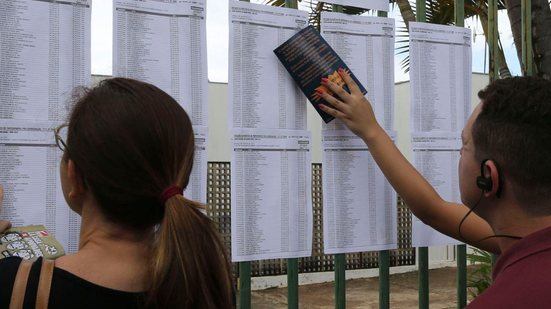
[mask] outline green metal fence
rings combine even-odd
[[[489,70],[489,82],[499,78],[498,36],[497,7],[497,0],[488,0],[488,44],[490,53]],[[521,67],[524,75],[532,75],[533,69],[532,57],[531,8],[531,0],[521,0],[522,22],[522,60]],[[424,309],[429,308],[429,248],[420,246],[417,250],[418,262],[418,274],[419,308]],[[379,308],[390,308],[390,278],[391,254],[389,250],[379,251],[378,257],[379,279]],[[334,258],[335,296],[335,308],[340,309],[346,308],[346,277],[347,259],[345,254],[335,254]],[[466,245],[457,245],[456,249],[457,271],[457,308],[464,308],[467,303],[467,288]],[[251,262],[241,262],[238,266],[238,284],[239,308],[251,308]],[[298,308],[299,300],[298,286],[299,259],[293,258],[287,260],[286,266],[288,290],[288,308]],[[455,0],[454,4],[455,24],[460,27],[464,26],[464,0]],[[425,0],[416,0],[416,20],[422,22],[426,22]],[[297,8],[297,0],[285,0],[286,7]],[[334,5],[333,11],[342,12],[342,7]],[[377,16],[386,16],[386,12],[380,11]]]

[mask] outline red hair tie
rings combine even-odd
[[[167,188],[161,193],[160,198],[162,205],[165,205],[167,201],[171,198],[176,195],[182,195],[183,189],[180,187],[176,185],[174,185]]]

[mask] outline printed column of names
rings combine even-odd
[[[323,181],[324,253],[344,253],[392,249],[397,247],[397,224],[396,201],[396,194],[372,158],[367,147],[362,139],[347,131],[328,130],[323,133]]]
[[[0,183],[4,185],[5,193],[3,208],[0,214],[0,218],[11,221],[14,226],[21,226],[43,224],[56,237],[68,252],[75,252],[78,248],[80,220],[76,214],[72,212],[65,202],[61,189],[59,175],[59,166],[62,154],[53,141],[53,130],[54,122],[36,122],[12,120],[0,120],[0,179]]]
[[[337,119],[324,126],[322,132],[322,155],[324,247],[325,253],[342,253],[392,249],[397,247],[397,225],[396,194],[376,164],[364,142],[352,133]],[[394,20],[389,18],[354,16],[338,13],[323,12],[321,18],[321,29],[322,35],[350,68],[354,74],[367,90],[366,96],[370,100],[377,118],[381,121],[381,125],[392,135],[394,115]]]
[[[460,133],[470,112],[471,74],[471,31],[465,28],[421,23],[410,23],[411,109],[412,146],[414,165],[445,200],[460,203],[457,169],[461,144]],[[413,219],[413,236],[412,241],[414,246],[425,246],[454,244],[458,242],[439,233],[421,222],[417,217]]]
[[[304,132],[287,130],[283,132],[273,130],[243,129],[234,131],[232,142],[233,149],[231,170],[232,178],[231,184],[232,212],[232,260],[237,261],[308,256],[311,254],[311,225],[312,219],[311,206],[311,185],[309,179],[311,174],[310,155],[310,136]]]
[[[78,86],[88,86],[90,79],[90,19],[91,15],[90,0],[68,0],[64,1],[36,0],[8,0],[0,2],[0,74],[0,160],[0,181],[5,187],[4,209],[0,213],[0,218],[11,220],[14,226],[44,224],[64,246],[68,254],[77,250],[78,244],[80,220],[65,203],[59,184],[59,164],[61,156],[53,140],[53,128],[66,120],[70,100],[73,89]]]
[[[113,10],[114,17],[113,58],[113,66],[114,76],[126,77],[145,81],[151,83],[171,95],[186,111],[192,122],[195,134],[195,156],[194,165],[188,186],[185,191],[187,197],[203,203],[207,202],[207,177],[208,167],[207,156],[208,116],[207,93],[208,89],[206,47],[206,4],[204,0],[197,0],[165,2],[150,0],[139,1],[135,0],[115,0]]]
[[[309,23],[307,13],[295,9],[279,8],[230,0],[229,93],[229,122],[232,133],[231,190],[232,203],[232,261],[245,261],[263,259],[311,256],[312,242],[311,164],[310,153],[310,135],[306,130],[306,99],[272,51]]]
[[[191,118],[193,125],[202,126],[207,126],[207,89],[208,85],[207,74],[206,41],[206,5],[204,0],[192,1],[162,2],[151,0],[140,1],[134,0],[115,0],[114,7],[113,65],[114,76],[128,77],[149,82],[157,86],[175,98],[182,106]]]

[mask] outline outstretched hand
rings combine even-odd
[[[376,119],[371,105],[358,86],[355,81],[351,78],[349,74],[342,69],[338,70],[341,77],[345,82],[351,92],[349,93],[341,87],[327,79],[323,79],[322,83],[336,95],[334,96],[326,92],[320,93],[321,97],[331,104],[335,108],[322,104],[319,105],[320,109],[338,119],[339,119],[354,133],[365,140],[369,139],[370,136],[381,129]]]
[[[11,223],[9,221],[1,220],[0,221],[0,234],[11,227]],[[3,200],[4,194],[3,187],[4,186],[0,185],[0,209],[1,211]]]

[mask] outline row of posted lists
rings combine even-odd
[[[274,49],[308,24],[308,14],[302,11],[230,0],[229,94],[229,124],[231,133],[232,259],[236,261],[310,256],[312,248],[312,203],[311,134],[306,129],[307,100],[273,53]],[[44,224],[71,253],[78,248],[79,219],[65,204],[59,184],[59,164],[62,152],[54,145],[53,128],[65,121],[73,88],[90,85],[90,28],[91,0],[7,0],[0,2],[0,70],[0,183],[5,185],[5,199],[0,218],[10,220],[16,225]],[[114,0],[113,72],[115,76],[135,78],[153,83],[174,97],[189,114],[194,127],[196,146],[194,168],[185,196],[206,203],[208,126],[207,119],[206,9],[205,0],[186,0],[171,2],[123,0]],[[455,170],[459,146],[459,132],[469,112],[470,84],[470,32],[462,28],[411,23],[412,140],[415,164],[445,198],[456,201],[458,197]],[[324,247],[327,254],[396,248],[396,195],[377,167],[363,141],[349,132],[337,119],[322,128],[322,160]],[[377,118],[393,138],[394,104],[394,20],[380,17],[354,16],[323,12],[321,22],[322,35],[344,60],[367,90]],[[432,245],[434,237],[414,227],[414,245]]]
[[[460,204],[457,168],[461,143],[460,134],[471,109],[471,30],[460,27],[437,25],[422,23],[410,23],[410,53],[411,67],[410,72],[411,86],[411,122],[412,134],[411,138],[414,165],[436,190],[443,199]],[[413,222],[413,234],[412,245],[417,246],[427,246],[457,244],[457,241],[437,232],[415,218]]]
[[[41,1],[35,0],[5,0],[0,2],[0,123],[0,182],[5,190],[3,209],[0,213],[0,219],[10,220],[16,226],[43,224],[63,244],[67,252],[77,251],[80,221],[65,203],[59,184],[59,164],[62,153],[56,146],[53,135],[53,128],[65,121],[69,107],[67,103],[74,87],[88,85],[90,78],[90,19],[91,15],[90,0]]]
[[[396,194],[377,166],[363,140],[352,133],[337,119],[322,127],[322,152],[323,214],[324,248],[325,253],[341,253],[392,249],[397,247],[397,219]],[[393,137],[394,81],[394,19],[378,17],[352,16],[340,13],[323,12],[321,16],[321,34],[344,61],[367,90],[367,97],[373,105],[374,112],[385,130]]]
[[[275,56],[273,50],[307,25],[307,14],[303,11],[230,1],[229,95],[230,109],[229,122],[232,127],[232,261],[311,256],[312,246],[312,223],[310,133],[306,131],[306,109],[311,107],[288,73]],[[396,248],[396,195],[377,167],[363,141],[349,132],[337,119],[322,128],[323,159],[322,163],[324,244],[325,253],[339,253]],[[394,100],[393,81],[394,20],[376,17],[350,16],[338,13],[322,13],[322,35],[345,61],[368,90],[368,98],[374,102],[376,114],[384,120],[386,130],[392,128]]]
[[[306,12],[293,9],[281,8],[235,1],[230,1],[229,92],[229,122],[232,135],[231,181],[232,251],[232,261],[242,261],[262,259],[302,257],[311,255],[313,226],[311,194],[311,137],[306,128],[306,99],[273,53],[274,49],[308,24],[308,17]]]
[[[0,183],[4,185],[5,191],[4,205],[0,218],[9,220],[16,226],[43,224],[63,245],[68,253],[78,250],[80,219],[67,206],[60,188],[59,167],[62,153],[55,144],[53,129],[67,120],[73,89],[80,86],[90,86],[91,0],[6,0],[0,2],[0,68],[2,72],[0,78]],[[207,161],[207,89],[205,0],[185,0],[174,2],[116,0],[113,5],[114,33],[113,75],[138,79],[153,83],[174,97],[190,116],[195,134],[195,152],[194,167],[185,196],[206,203]]]

